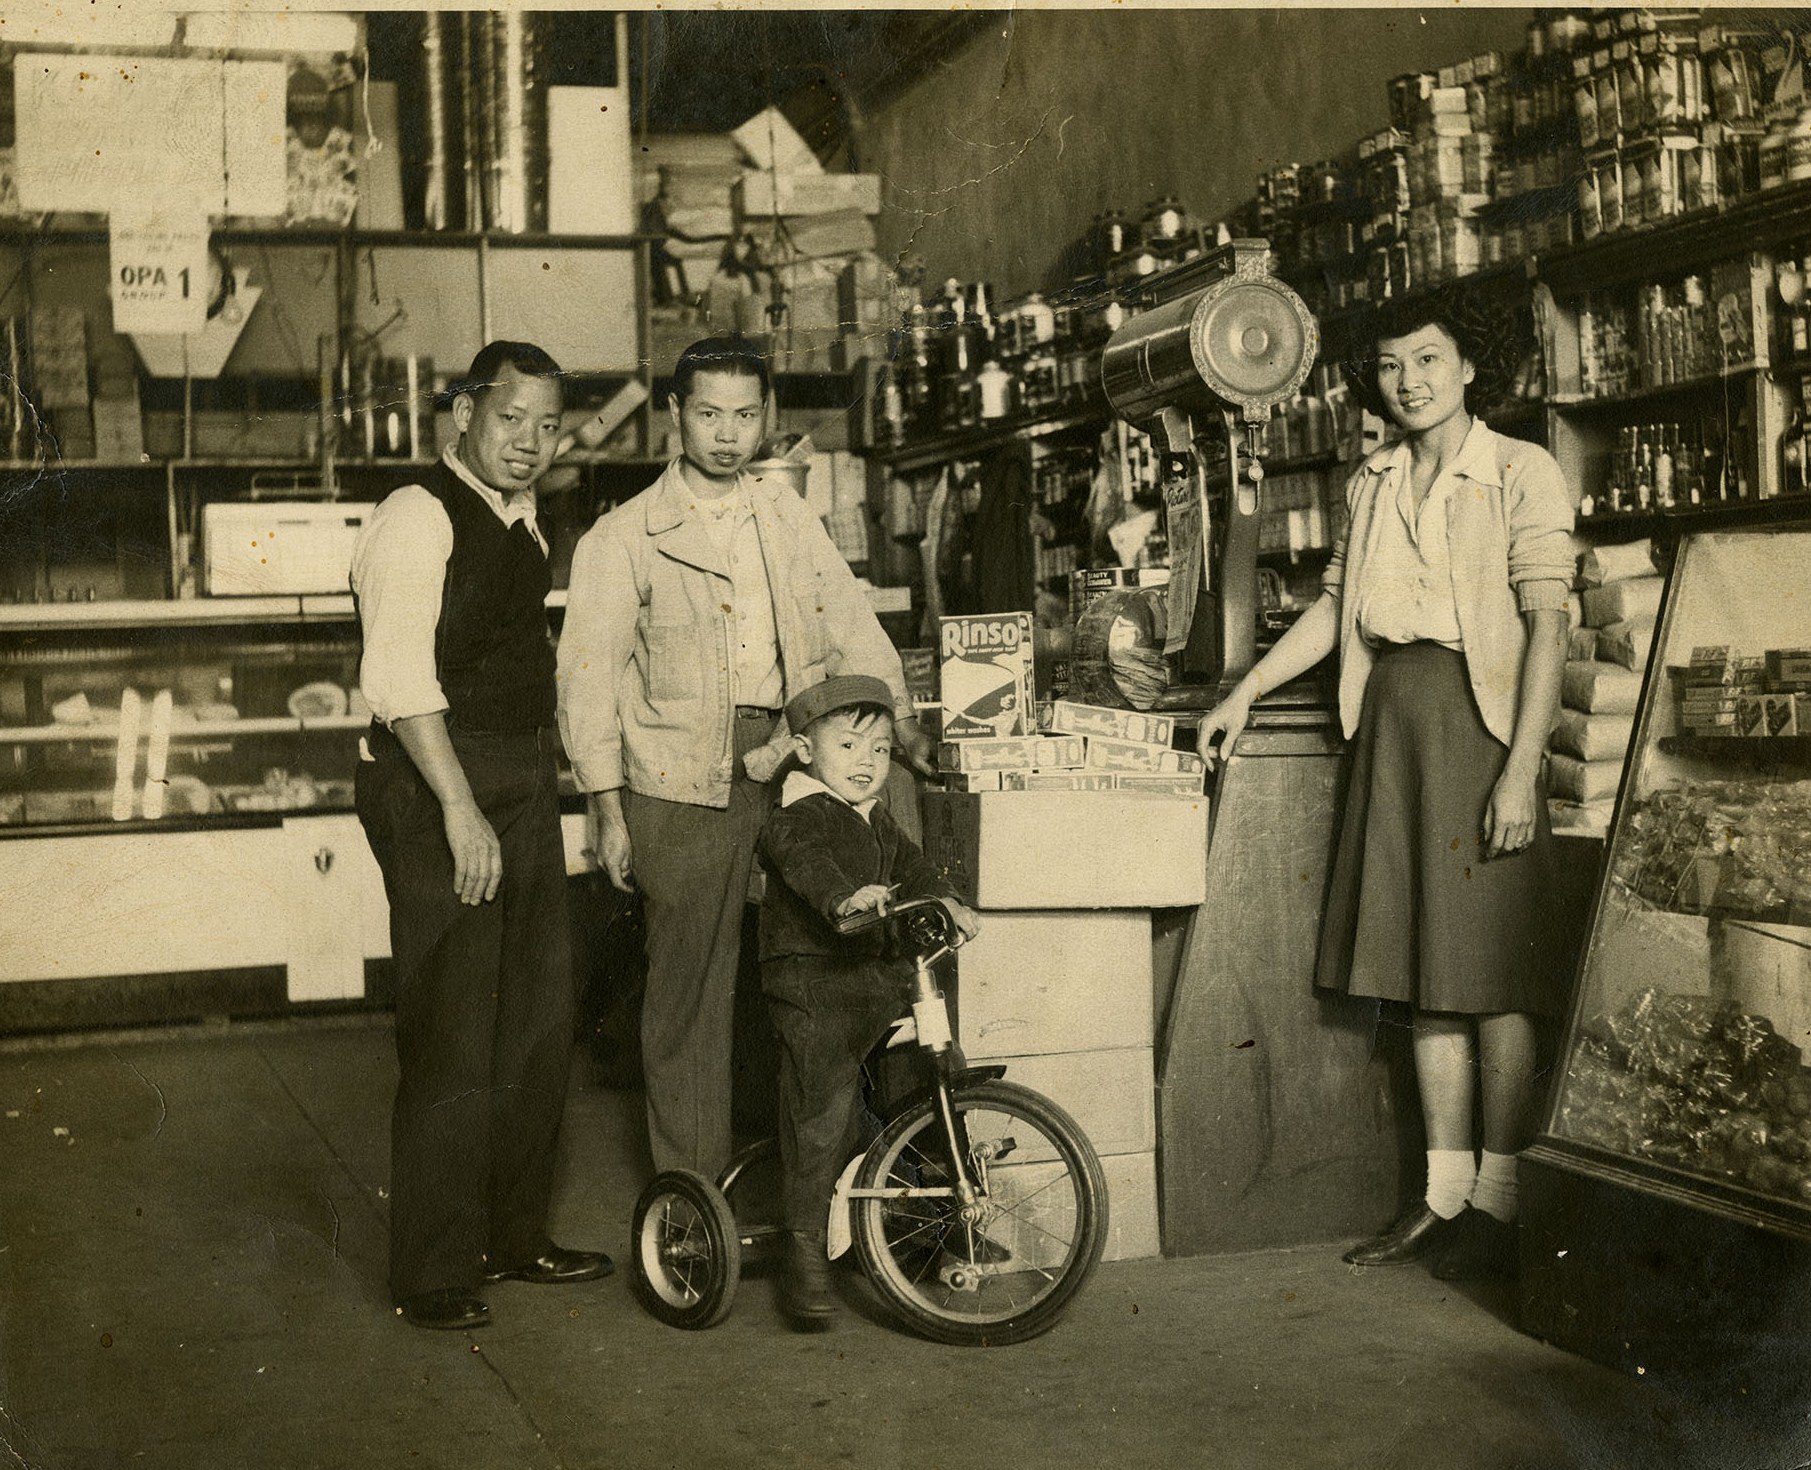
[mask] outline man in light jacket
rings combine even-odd
[[[899,660],[854,577],[817,519],[790,486],[745,472],[766,430],[770,386],[765,361],[745,339],[712,338],[688,347],[677,363],[668,405],[682,451],[650,488],[600,519],[576,547],[558,659],[559,725],[579,786],[589,794],[588,837],[602,867],[618,889],[640,888],[647,916],[649,974],[641,1028],[650,1140],[656,1169],[689,1168],[715,1178],[730,1156],[731,1033],[742,920],[754,845],[772,798],[767,786],[788,745],[779,713],[791,697],[832,674],[867,674],[883,679],[895,697],[897,741],[913,764],[929,772],[930,741],[917,724]]]

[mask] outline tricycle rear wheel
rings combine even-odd
[[[657,1175],[642,1193],[634,1210],[630,1248],[631,1274],[636,1296],[650,1313],[669,1326],[700,1331],[719,1324],[731,1311],[740,1279],[741,1245],[733,1213],[724,1195],[711,1181],[690,1170],[669,1170]]]

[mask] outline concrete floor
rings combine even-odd
[[[469,1335],[420,1332],[391,1315],[384,1291],[388,1103],[395,1071],[387,1017],[361,1016],[0,1045],[0,1465],[47,1470],[349,1470],[634,1470],[662,1466],[1083,1467],[1529,1467],[1700,1467],[1711,1470],[1783,1470],[1811,1462],[1811,1393],[1755,1390],[1753,1365],[1721,1365],[1699,1382],[1625,1378],[1528,1338],[1513,1327],[1513,1292],[1445,1287],[1419,1269],[1355,1272],[1330,1248],[1105,1265],[1058,1329],[1031,1344],[996,1350],[943,1349],[896,1333],[861,1308],[859,1281],[843,1283],[852,1305],[832,1334],[799,1337],[783,1328],[767,1279],[747,1279],[731,1319],[703,1335],[664,1329],[636,1307],[623,1277],[558,1290],[513,1284],[491,1290],[493,1325]],[[642,1169],[638,1098],[580,1081],[571,1098],[555,1238],[621,1254]]]

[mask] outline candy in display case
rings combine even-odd
[[[1680,545],[1663,607],[1544,1135],[1531,1154],[1538,1163],[1631,1187],[1787,1236],[1811,1240],[1811,828],[1811,733],[1800,734],[1799,702],[1811,689],[1811,600],[1803,595],[1811,553],[1811,527],[1792,526],[1690,535]]]

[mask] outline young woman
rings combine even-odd
[[[1384,305],[1373,319],[1368,352],[1345,372],[1361,403],[1396,422],[1402,438],[1371,455],[1348,483],[1349,524],[1324,576],[1322,596],[1201,724],[1200,750],[1210,760],[1233,749],[1254,701],[1338,649],[1340,718],[1351,746],[1349,781],[1323,925],[1317,985],[1408,1005],[1428,1153],[1425,1199],[1379,1236],[1355,1246],[1344,1259],[1365,1266],[1429,1259],[1442,1279],[1510,1272],[1516,1263],[1516,1155],[1532,1138],[1536,1097],[1534,1016],[1558,1012],[1568,983],[1546,922],[1547,819],[1541,757],[1555,717],[1567,638],[1573,508],[1557,464],[1543,448],[1496,434],[1476,415],[1506,385],[1513,364],[1508,335],[1454,293]],[[1481,1161],[1472,1151],[1481,1121]]]

